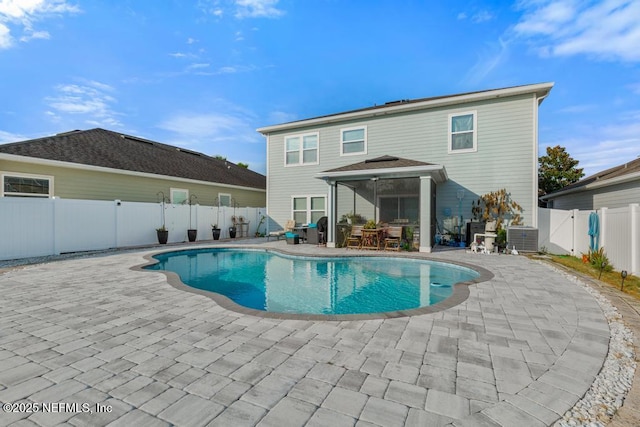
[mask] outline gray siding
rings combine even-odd
[[[282,223],[291,217],[291,194],[327,194],[328,188],[324,182],[313,177],[316,173],[384,155],[391,155],[426,162],[444,165],[450,180],[437,187],[437,218],[441,222],[443,209],[449,207],[455,215],[458,211],[457,190],[461,188],[465,190],[462,214],[466,220],[471,216],[471,203],[481,195],[503,188],[510,192],[513,199],[523,207],[524,224],[532,225],[537,204],[537,147],[535,123],[537,114],[537,103],[532,94],[508,97],[485,101],[384,116],[358,121],[346,121],[341,123],[270,133],[268,140],[268,207],[270,216],[278,223]],[[477,127],[478,151],[471,153],[448,154],[448,114],[470,111],[477,111]],[[319,165],[284,167],[284,137],[310,131],[319,131]],[[366,124],[368,137],[368,153],[360,155],[340,156],[340,129]]]
[[[584,210],[599,209],[603,207],[614,208],[625,207],[632,203],[640,203],[640,180],[638,180],[615,185],[559,196],[553,199],[553,209],[579,209]]]

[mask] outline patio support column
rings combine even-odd
[[[420,179],[420,227],[420,242],[419,251],[428,253],[432,252],[431,220],[432,222],[431,213],[432,191],[432,180],[431,176],[421,176]]]
[[[334,181],[327,181],[329,188],[329,195],[327,203],[327,224],[327,232],[326,241],[327,247],[335,248],[336,225],[337,203],[337,183]]]

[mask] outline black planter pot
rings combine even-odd
[[[168,230],[157,230],[157,234],[158,242],[161,244],[166,244],[168,240]]]
[[[236,232],[237,230],[235,226],[231,227],[229,227],[229,237],[231,238],[235,238],[236,236]]]
[[[213,239],[215,240],[219,240],[220,236],[221,229],[217,228],[212,228]]]
[[[193,242],[196,240],[197,234],[197,230],[195,229],[188,229],[187,232],[188,234],[188,238],[189,242]]]

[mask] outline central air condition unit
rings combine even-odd
[[[509,226],[507,229],[507,236],[508,248],[511,249],[515,246],[518,251],[538,252],[538,229],[533,227],[519,226]]]

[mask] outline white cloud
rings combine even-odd
[[[464,82],[473,86],[477,85],[480,82],[495,69],[505,62],[509,55],[509,42],[502,39],[499,39],[497,43],[486,44],[485,48],[478,53],[478,59],[476,63],[467,73],[463,80]]]
[[[520,2],[519,6],[524,12],[522,19],[512,29],[516,36],[528,39],[541,56],[569,56],[581,54],[603,60],[618,60],[630,62],[640,61],[640,9],[640,3],[636,0],[606,0],[599,2],[585,2],[574,0],[541,0],[537,1]]]
[[[29,138],[19,134],[15,134],[13,133],[0,130],[0,144],[4,144],[9,143],[16,142],[24,140],[29,139]]]
[[[114,92],[114,88],[106,84],[99,82],[86,80],[79,84],[60,84],[55,87],[56,95],[45,98],[45,101],[51,109],[45,113],[53,121],[60,122],[65,115],[70,116],[84,116],[84,122],[91,125],[107,127],[118,127],[122,125],[117,118],[119,114],[114,111],[112,107],[117,101],[110,93]]]
[[[235,16],[240,19],[245,18],[256,18],[260,17],[273,18],[278,17],[284,14],[283,11],[276,8],[279,0],[234,0],[237,8]]]
[[[58,15],[78,13],[80,10],[77,6],[69,4],[66,0],[0,0],[0,49],[6,49],[12,46],[14,38],[11,35],[11,31],[15,30],[23,34],[18,39],[23,42],[27,42],[34,39],[46,39],[50,38],[50,34],[46,31],[34,29],[34,23]]]
[[[576,114],[585,112],[593,110],[598,106],[594,104],[583,104],[581,105],[575,105],[566,107],[559,110],[557,111],[560,113],[567,113]]]

